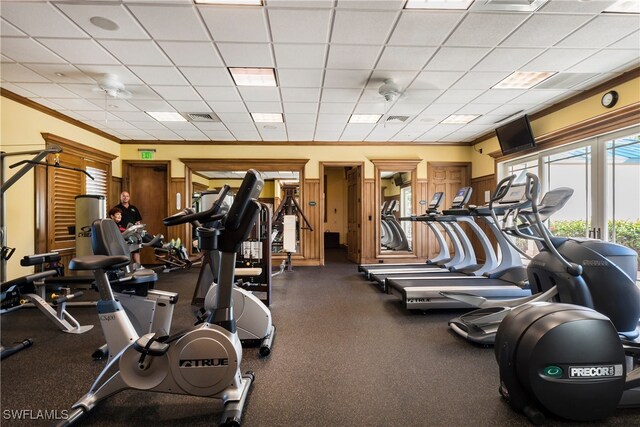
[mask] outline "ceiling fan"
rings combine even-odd
[[[104,92],[105,96],[109,96],[113,98],[122,99],[128,99],[132,97],[132,93],[126,89],[124,83],[122,83],[117,75],[109,73],[102,76],[97,82],[98,86],[92,89],[95,92]]]

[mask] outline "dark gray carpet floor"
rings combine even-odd
[[[327,251],[327,265],[323,267],[299,267],[274,278],[272,311],[277,334],[272,354],[264,360],[259,357],[255,348],[245,348],[242,369],[255,371],[256,379],[246,407],[243,426],[523,426],[529,423],[512,411],[498,395],[498,370],[492,350],[471,345],[449,332],[445,322],[458,312],[409,313],[403,309],[397,297],[381,293],[358,273],[356,266],[345,261],[346,253],[339,251]],[[3,361],[1,365],[1,426],[35,426],[52,424],[43,420],[10,420],[7,411],[29,409],[37,416],[38,410],[59,411],[66,409],[84,394],[105,363],[91,360],[90,354],[103,341],[94,308],[75,308],[71,311],[84,324],[97,324],[94,329],[83,335],[63,334],[37,310],[25,309],[1,316],[2,342],[6,345],[27,337],[34,338],[34,346]],[[219,420],[221,405],[211,399],[126,391],[109,399],[83,419],[82,425],[101,426],[195,426],[216,425]],[[195,270],[161,274],[156,288],[177,291],[182,295],[174,316],[174,332],[189,326],[192,320],[190,301],[197,275]],[[588,425],[640,425],[640,409],[622,410],[606,421]],[[550,420],[549,425],[569,425],[561,420]]]

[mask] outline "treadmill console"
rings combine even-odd
[[[468,202],[471,196],[472,191],[472,187],[463,187],[458,190],[451,204],[451,209],[456,209],[463,208]]]
[[[430,210],[436,210],[441,204],[443,200],[444,193],[442,192],[435,192],[433,196],[427,207],[429,211]]]
[[[498,201],[499,204],[514,204],[519,203],[526,200],[526,184],[516,184],[512,185],[508,192],[503,198]]]

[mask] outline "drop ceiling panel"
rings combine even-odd
[[[372,73],[366,88],[377,89],[383,84],[386,79],[392,79],[403,91],[415,78],[417,73],[413,71],[382,70],[378,69]]]
[[[288,138],[288,140],[293,141],[313,141],[314,131],[289,131],[287,132]]]
[[[461,71],[457,72],[449,71],[451,72],[425,71],[418,74],[418,75],[408,88],[412,91],[419,89],[447,89],[465,74]]]
[[[113,114],[102,110],[97,110],[91,111],[87,110],[80,113],[85,117],[90,120],[96,121],[99,125],[105,128],[113,128],[114,124],[119,123],[123,123],[123,121]],[[130,126],[133,128],[133,125]]]
[[[150,35],[157,40],[185,40],[198,41],[209,40],[204,24],[198,16],[194,8],[189,6],[162,6],[140,5],[130,5],[128,7]]]
[[[513,99],[527,92],[526,90],[510,89],[489,89],[481,95],[473,100],[474,103],[483,104],[503,104],[509,102]]]
[[[625,48],[634,49],[640,47],[640,32],[637,31],[612,44],[610,47],[615,48]]]
[[[193,122],[193,123],[196,127],[202,131],[223,131],[227,132],[227,129],[223,123],[217,122]]]
[[[234,140],[235,138],[229,131],[223,130],[205,130],[204,133],[207,137],[207,139],[216,140]]]
[[[319,101],[320,93],[320,88],[281,88],[280,91],[282,98],[283,102],[311,102],[316,103]]]
[[[328,45],[322,44],[282,44],[274,43],[273,47],[276,63],[279,68],[324,68],[326,53]]]
[[[338,69],[349,69],[353,70],[364,69],[371,70],[379,57],[380,49],[378,46],[337,45],[335,44],[330,46],[328,55],[327,68]]]
[[[464,14],[460,11],[444,11],[423,13],[415,11],[404,10],[389,41],[390,45],[431,46],[437,46],[441,44],[452,30]]]
[[[443,102],[455,104],[460,103],[466,103],[470,102],[482,94],[484,90],[475,89],[463,90],[456,90],[452,89],[445,92],[442,96],[438,98],[437,102]]]
[[[336,131],[320,132],[316,131],[314,138],[315,141],[338,141],[341,134],[341,132],[340,131]]]
[[[211,112],[211,110],[207,103],[203,101],[182,101],[176,100],[174,101],[169,101],[170,105],[172,105],[175,110],[179,112],[187,112],[200,113]]]
[[[103,40],[99,43],[121,62],[130,65],[151,65],[168,66],[172,65],[167,57],[158,47],[153,41],[143,40],[139,41],[107,40]]]
[[[337,89],[327,88],[322,90],[322,102],[351,102],[355,103],[360,97],[362,90],[360,89]]]
[[[431,59],[426,66],[424,71],[466,71],[470,69],[486,55],[491,51],[487,48],[463,47],[442,47]]]
[[[232,133],[236,140],[241,141],[261,141],[262,139],[259,134],[255,129],[252,131],[232,132]]]
[[[153,130],[145,130],[145,132],[160,140],[181,140],[184,139],[180,137],[175,133],[171,131],[166,129],[162,130],[155,130],[151,129]]]
[[[62,12],[68,16],[85,31],[96,39],[126,39],[130,40],[143,39],[149,39],[149,36],[142,27],[125,7],[121,5],[109,4],[97,4],[61,3],[59,2],[55,4]],[[118,28],[115,30],[109,30],[103,29],[90,22],[91,18],[95,16],[105,18],[117,24]]]
[[[386,0],[380,1],[344,0],[337,0],[337,7],[340,8],[361,9],[365,9],[369,10],[374,9],[388,9],[395,10],[402,9],[405,3],[405,0]]]
[[[160,47],[176,66],[181,66],[224,67],[224,65],[212,42],[178,42],[166,41],[164,42],[159,42]]]
[[[333,29],[331,37],[331,43],[353,43],[353,40],[357,40],[359,44],[367,44],[380,45],[386,40],[399,13],[393,12],[363,11],[337,10],[335,16]]]
[[[580,62],[598,51],[594,49],[580,49],[554,48],[546,51],[525,65],[520,68],[524,71],[563,71]]]
[[[315,124],[311,123],[312,124],[306,123],[286,123],[286,128],[288,132],[308,132],[313,133],[315,129]]]
[[[436,50],[436,48],[430,47],[405,47],[387,46],[384,50],[376,67],[377,69],[386,70],[410,70],[421,69],[432,56]]]
[[[324,43],[328,42],[329,30],[331,22],[332,10],[294,10],[274,9],[268,11],[271,33],[274,43],[295,41],[302,43]]]
[[[520,13],[469,13],[445,43],[448,46],[494,46],[501,42],[504,38],[526,19],[529,15]]]
[[[477,102],[471,103],[473,104],[468,104],[455,112],[455,114],[466,115],[483,115],[489,113],[497,108],[497,104],[484,104]]]
[[[245,102],[247,109],[250,113],[283,113],[282,104],[279,102],[262,102],[249,101]]]
[[[118,64],[117,60],[93,40],[69,39],[38,39],[38,41],[63,58],[67,61],[76,64]],[[47,61],[37,61],[40,62],[49,62]]]
[[[265,3],[271,9],[276,7],[299,8],[315,8],[319,9],[324,8],[332,8],[334,4],[334,0],[263,0],[263,4]]]
[[[502,43],[503,46],[532,47],[549,47],[554,45],[569,33],[575,30],[593,18],[591,15],[537,15],[533,16],[519,28]]]
[[[318,129],[322,124],[322,130],[328,131],[332,128],[329,127],[338,124],[344,126],[347,122],[349,120],[350,114],[318,114]]]
[[[573,47],[596,48],[604,47],[626,36],[640,28],[640,20],[637,15],[622,16],[610,15],[606,16],[602,15],[597,17],[558,43],[558,46],[567,47]]]
[[[148,116],[146,117],[151,120],[144,119],[143,121],[137,121],[125,118],[128,116],[123,117],[123,120],[127,120],[137,128],[143,130],[165,130],[167,129],[161,124]],[[122,113],[113,113],[120,117]],[[147,114],[141,113],[142,114],[146,115]]]
[[[445,92],[441,90],[430,90],[412,89],[414,90],[409,90],[404,93],[397,102],[400,104],[407,103],[416,103],[421,104],[424,106],[431,104],[434,100]]]
[[[144,82],[149,85],[188,85],[187,81],[175,67],[162,67],[140,66],[130,66],[130,70],[134,73]],[[201,84],[201,82],[196,83],[191,82],[195,84]]]
[[[62,83],[61,86],[79,96],[86,99],[96,99],[100,100],[104,104],[105,93],[103,91],[99,90],[96,83],[90,84],[68,84]]]
[[[0,44],[3,55],[14,61],[25,63],[65,63],[65,60],[39,43],[32,39],[22,38],[2,37],[0,40]]]
[[[69,110],[82,111],[104,111],[104,104],[100,107],[89,101],[85,99],[79,98],[53,98],[52,96],[51,101],[64,108]]]
[[[522,65],[530,61],[535,57],[542,53],[544,49],[528,49],[506,48],[497,48],[486,56],[477,64],[473,68],[474,71],[510,71],[521,68]]]
[[[4,1],[2,4],[2,17],[18,28],[34,37],[87,38],[87,35],[82,31],[71,21],[57,10],[53,5],[45,3],[27,2],[8,2]]]
[[[162,100],[138,100],[133,98],[129,100],[130,103],[138,108],[143,111],[156,112],[172,112],[176,110],[167,102]]]
[[[376,114],[381,115],[387,111],[390,106],[382,101],[377,103],[358,103],[353,111],[353,114]]]
[[[247,109],[243,102],[236,102],[216,101],[214,102],[209,100],[208,104],[212,109],[215,112],[220,116],[218,113],[246,113]]]
[[[226,65],[230,67],[273,67],[274,63],[271,52],[271,48],[269,44],[263,44],[249,43],[245,44],[233,43],[216,43],[218,48]]]
[[[565,0],[561,1],[548,1],[541,9],[542,12],[558,12],[575,13],[596,14],[601,12],[617,1],[618,0],[599,0],[595,1],[573,0]]]
[[[20,30],[3,19],[0,19],[0,34],[4,37],[11,37],[15,36],[20,37],[26,37],[26,34]]]
[[[420,113],[425,108],[425,104],[419,103],[420,104],[401,103],[397,103],[387,111],[388,114],[393,115],[415,115]]]
[[[19,83],[18,86],[40,97],[49,98],[74,98],[78,97],[75,94],[56,84],[50,83]]]
[[[120,81],[126,85],[140,84],[144,83],[140,79],[127,68],[121,65],[79,65],[76,67],[83,72],[96,80],[108,73],[117,75]]]
[[[593,73],[604,72],[632,62],[630,65],[636,67],[640,65],[640,49],[636,49],[634,50],[612,50],[599,52],[570,68],[566,71],[580,73]]]
[[[247,87],[238,87],[241,97],[246,101],[256,101],[279,102],[280,100],[280,96],[279,91],[277,87]]]
[[[267,28],[264,8],[235,7],[204,7],[199,7],[200,13],[214,41],[256,42],[270,42]],[[243,25],[237,25],[237,22],[243,22]]]
[[[225,112],[214,110],[221,120],[225,123],[230,123],[233,125],[242,124],[251,124],[250,128],[253,128],[253,121],[250,115],[246,112]],[[227,125],[229,127],[232,125]]]
[[[284,108],[284,112],[288,114],[290,113],[297,114],[315,114],[319,108],[317,103],[299,102],[286,102],[283,104]]]
[[[315,126],[317,115],[312,113],[303,114],[293,113],[285,113],[285,121],[288,125],[291,124],[310,124],[313,126]]]
[[[324,87],[331,88],[360,88],[364,87],[371,72],[368,70],[332,70],[330,69],[325,72]]]
[[[180,69],[182,73],[193,86],[226,86],[230,87],[233,86],[233,81],[227,69],[223,68],[197,67],[181,67]]]
[[[322,113],[349,114],[353,111],[355,104],[353,103],[329,103],[323,102],[320,104],[320,108],[319,112]]]
[[[563,90],[553,90],[533,89],[528,91],[524,94],[517,97],[513,99],[513,103],[518,104],[539,104],[548,103],[552,99],[562,95],[567,92]]]
[[[322,80],[324,72],[323,70],[308,70],[286,69],[279,69],[277,73],[277,77],[280,87],[313,87],[318,88],[322,87]]]
[[[49,80],[56,83],[68,83],[72,84],[79,83],[95,84],[95,80],[84,74],[79,70],[71,65],[63,64],[28,64],[27,67]],[[2,74],[5,75],[5,68],[3,65]]]
[[[460,103],[446,103],[451,101],[446,97],[442,97],[444,98],[437,103],[432,104],[425,109],[419,117],[430,115],[443,115],[447,116],[454,113],[464,106],[466,104]]]
[[[195,86],[196,90],[205,101],[241,101],[241,98],[236,88],[234,87],[225,87]]]
[[[89,99],[90,102],[97,106],[101,109],[105,109],[115,114],[117,112],[134,112],[141,113],[138,108],[126,101],[121,99],[115,99],[107,97],[105,101],[104,93],[101,99]]]
[[[12,81],[17,83],[22,82],[37,82],[44,83],[49,82],[49,79],[42,76],[26,67],[16,63],[8,63],[2,65],[2,73],[0,77],[3,80],[7,80]]]

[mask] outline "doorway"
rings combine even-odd
[[[325,242],[321,246],[321,264],[324,265],[326,258],[325,250],[346,250],[346,260],[355,263],[359,263],[361,254],[361,241],[362,205],[361,201],[363,184],[362,183],[362,163],[325,162],[320,164],[320,174],[323,184],[322,211],[324,215],[322,233]]]
[[[169,191],[169,172],[170,162],[133,162],[123,161],[123,173],[122,191],[128,191],[131,196],[131,204],[138,208],[143,218],[142,223],[146,225],[147,232],[152,235],[161,234],[167,236],[167,229],[162,220],[169,215],[168,209]],[[141,261],[142,265],[155,263],[153,248],[146,248],[141,251]]]

